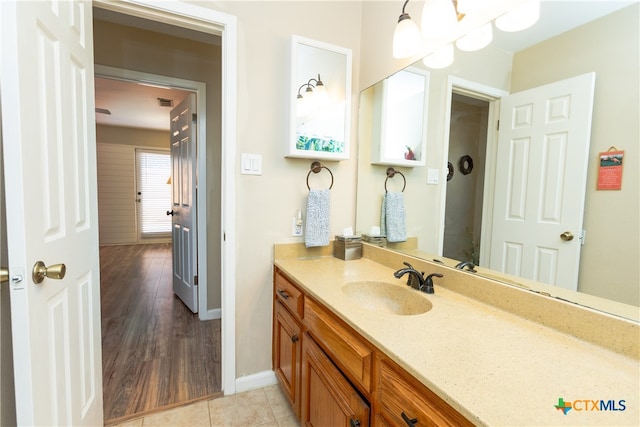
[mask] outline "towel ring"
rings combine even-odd
[[[385,185],[384,183],[385,191],[386,192],[388,192],[387,187],[387,180],[394,177],[396,173],[402,176],[403,178],[403,186],[402,191],[403,193],[406,187],[406,179],[404,175],[399,171],[391,167],[388,167],[386,171],[387,178],[385,180]]]
[[[312,171],[314,173],[319,173],[322,169],[326,169],[329,173],[331,176],[331,183],[329,189],[331,189],[333,185],[334,179],[333,175],[330,169],[323,165],[318,161],[313,161],[310,167],[310,170],[307,175],[306,181],[308,189],[310,190],[309,181],[309,177]]]

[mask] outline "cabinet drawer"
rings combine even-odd
[[[303,317],[303,301],[302,292],[282,274],[278,271],[276,271],[274,282],[274,291],[277,300],[282,302],[290,311],[300,319]]]
[[[371,390],[371,371],[373,352],[364,340],[333,314],[322,307],[311,299],[305,298],[304,317],[306,326],[318,343],[354,384],[360,388],[363,393],[369,394]]]
[[[385,361],[379,361],[379,374],[377,398],[378,405],[376,417],[380,425],[400,426],[409,426],[412,422],[417,426],[474,426],[470,422],[429,389],[413,378],[406,375],[401,374],[399,370]]]

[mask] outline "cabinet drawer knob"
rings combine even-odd
[[[283,290],[277,290],[277,292],[282,298],[287,299],[289,298],[289,295]]]
[[[401,415],[403,419],[409,427],[414,427],[418,422],[417,418],[412,418],[414,419],[409,418],[403,411],[401,414]]]
[[[292,342],[294,342],[294,343],[299,341],[299,338],[297,334],[294,334],[291,338]]]
[[[350,421],[350,427],[360,427],[361,425],[360,421],[356,418],[351,418]]]

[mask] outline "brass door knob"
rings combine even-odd
[[[4,267],[0,267],[0,284],[9,281],[9,272],[8,268]]]
[[[33,269],[32,276],[34,283],[38,284],[42,282],[45,277],[53,279],[60,279],[64,278],[66,272],[66,268],[65,264],[56,264],[46,267],[42,260],[35,263]]]
[[[564,231],[560,236],[560,238],[564,241],[569,241],[573,240],[574,236],[571,232],[567,231]]]

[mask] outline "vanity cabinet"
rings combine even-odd
[[[274,271],[274,311],[273,366],[278,379],[289,399],[296,414],[304,426],[337,426],[352,427],[381,426],[473,426],[470,422],[439,397],[388,357],[320,302],[307,295],[275,266]]]

